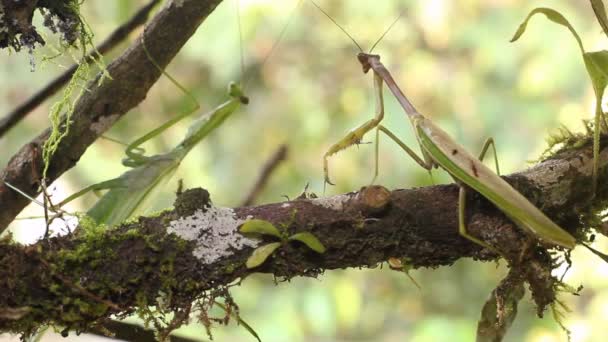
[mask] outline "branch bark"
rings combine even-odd
[[[327,270],[355,267],[376,267],[389,258],[407,259],[413,267],[434,267],[450,265],[460,258],[467,257],[489,261],[498,257],[459,236],[457,226],[458,186],[451,184],[388,192],[383,187],[369,187],[357,192],[325,198],[304,194],[295,200],[253,207],[221,208],[212,206],[207,192],[202,189],[191,189],[178,196],[174,209],[153,217],[142,217],[137,221],[109,230],[85,225],[74,234],[42,241],[30,246],[19,246],[6,241],[0,242],[0,332],[28,333],[43,323],[63,326],[70,330],[85,331],[100,326],[113,314],[120,317],[138,311],[145,319],[153,320],[154,315],[146,311],[152,305],[164,313],[173,312],[177,320],[168,324],[168,331],[187,321],[194,301],[213,302],[217,296],[229,297],[227,287],[255,272],[271,273],[280,280],[300,276],[316,276]],[[524,172],[513,174],[504,178],[570,233],[582,239],[587,230],[594,208],[608,199],[605,185],[591,202],[592,150],[588,140],[582,147],[570,148]],[[508,259],[512,277],[528,282],[540,316],[546,306],[554,301],[559,282],[551,273],[556,266],[557,255],[517,227],[483,197],[473,194],[469,199],[467,217],[469,232],[501,250]],[[297,241],[285,242],[259,267],[249,270],[244,264],[255,248],[278,239],[269,236],[247,237],[238,232],[238,227],[249,218],[268,220],[289,235],[305,231],[314,234],[327,249],[323,254],[317,253]],[[601,152],[600,184],[608,184],[608,148]]]
[[[147,49],[159,65],[164,68],[168,64],[199,26],[222,0],[176,0],[168,3],[151,21],[142,34],[132,46],[108,66],[107,70],[114,79],[97,86],[97,79],[90,81],[87,92],[77,101],[68,134],[62,141],[51,161],[47,175],[46,184],[50,184],[62,174],[73,167],[89,146],[103,133],[132,108],[144,99],[148,91],[160,76],[160,72],[151,62],[145,53],[143,41],[144,35]],[[43,165],[41,149],[51,130],[47,130],[22,147],[11,159],[6,167],[0,174],[0,179],[8,182],[34,197],[38,194]],[[23,208],[28,204],[29,200],[13,191],[1,181],[0,186],[0,231],[1,233]]]
[[[51,81],[43,88],[0,120],[0,138],[27,116],[33,110],[48,98],[53,95],[63,87],[71,78],[79,66],[75,64]],[[103,42],[97,46],[95,53],[103,55],[109,51],[126,38],[134,30],[145,23],[151,10],[158,4],[159,0],[152,0],[141,8],[126,22],[114,30],[112,34]],[[95,56],[91,52],[82,62],[91,63]]]

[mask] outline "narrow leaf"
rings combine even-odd
[[[281,238],[281,233],[271,222],[263,220],[257,219],[252,219],[247,221],[240,227],[239,231],[242,233],[255,233],[275,236]]]
[[[305,244],[312,250],[318,253],[324,253],[326,249],[324,245],[310,232],[300,232],[289,237],[288,240],[296,240],[301,242]]]
[[[281,246],[281,242],[270,243],[256,248],[246,262],[246,267],[250,269],[257,267],[264,263],[264,262],[275,250]]]
[[[548,8],[536,8],[530,12],[522,24],[518,28],[515,34],[511,40],[511,42],[518,40],[525,31],[529,20],[536,14],[541,13],[545,15],[548,19],[556,23],[568,28],[576,40],[582,53],[585,53],[582,42],[580,37],[576,31],[573,27],[562,14],[555,10]]]
[[[603,1],[601,0],[590,0],[591,4],[592,7],[597,19],[605,34],[608,36],[608,19]]]

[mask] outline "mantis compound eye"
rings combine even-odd
[[[372,55],[365,53],[361,52],[357,54],[357,58],[360,63],[362,66],[363,72],[366,73],[371,69],[371,65],[369,61],[370,57],[374,57],[377,55]]]

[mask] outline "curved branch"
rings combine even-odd
[[[16,125],[45,100],[54,94],[70,80],[79,65],[75,64],[53,80],[27,100],[4,117],[0,119],[0,138],[13,127]],[[104,54],[110,50],[123,40],[134,30],[145,23],[151,10],[158,4],[159,0],[151,0],[148,4],[139,9],[129,20],[114,30],[114,32],[103,42],[97,46],[95,53]],[[83,61],[91,64],[93,55],[89,54]]]
[[[52,159],[48,170],[46,184],[49,184],[70,168],[73,167],[89,146],[104,132],[126,113],[144,99],[148,91],[160,76],[160,72],[149,60],[144,49],[141,35],[132,46],[108,66],[107,70],[114,79],[98,86],[95,79],[88,86],[88,91],[77,101],[68,134],[62,141]],[[151,21],[144,32],[147,49],[163,69],[172,59],[204,20],[222,0],[176,0],[168,3]],[[38,194],[42,167],[41,148],[51,132],[47,130],[20,149],[11,159],[6,167],[0,174],[0,179],[7,181],[33,197]],[[2,181],[0,188],[0,233],[30,201],[10,189]]]
[[[110,230],[84,226],[75,235],[52,238],[27,247],[0,241],[0,331],[28,332],[44,322],[82,331],[100,325],[112,314],[125,315],[152,305],[186,317],[194,300],[214,298],[236,280],[257,272],[271,273],[282,280],[298,276],[315,276],[326,270],[354,267],[375,267],[389,258],[407,259],[413,267],[436,267],[450,264],[462,257],[490,260],[497,257],[458,235],[457,214],[458,187],[451,184],[389,191],[379,186],[369,187],[358,192],[323,198],[305,194],[292,201],[252,207],[222,208],[211,206],[208,192],[202,189],[189,190],[179,195],[174,208],[155,217],[146,217]],[[511,175],[504,178],[574,236],[581,237],[587,224],[582,218],[592,212],[593,204],[604,202],[608,196],[603,186],[592,204],[590,195],[592,147],[588,144],[565,152],[524,172]],[[512,276],[528,282],[540,316],[546,306],[554,301],[559,281],[551,275],[556,258],[479,195],[471,196],[467,216],[470,233],[499,248],[509,260]],[[305,231],[314,234],[327,249],[320,255],[297,241],[285,242],[259,267],[249,270],[244,264],[257,246],[278,240],[271,236],[247,237],[238,232],[238,227],[249,218],[268,220],[289,235]],[[601,152],[601,184],[608,184],[608,148]],[[172,322],[171,328],[184,322]]]

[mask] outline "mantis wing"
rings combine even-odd
[[[414,123],[421,146],[432,156],[433,160],[447,171],[455,178],[481,194],[488,199],[516,223],[547,242],[571,249],[575,247],[575,238],[556,224],[526,198],[476,158],[469,153],[440,128],[424,117],[420,116],[415,119]]]
[[[148,162],[124,173],[117,180],[116,186],[111,189],[100,199],[96,203],[87,213],[92,218],[98,223],[103,223],[110,227],[118,224],[144,210],[146,200],[152,198],[155,190],[162,189],[162,185],[168,181],[175,172],[182,159],[178,156],[173,155],[174,153],[161,154],[150,158]]]

